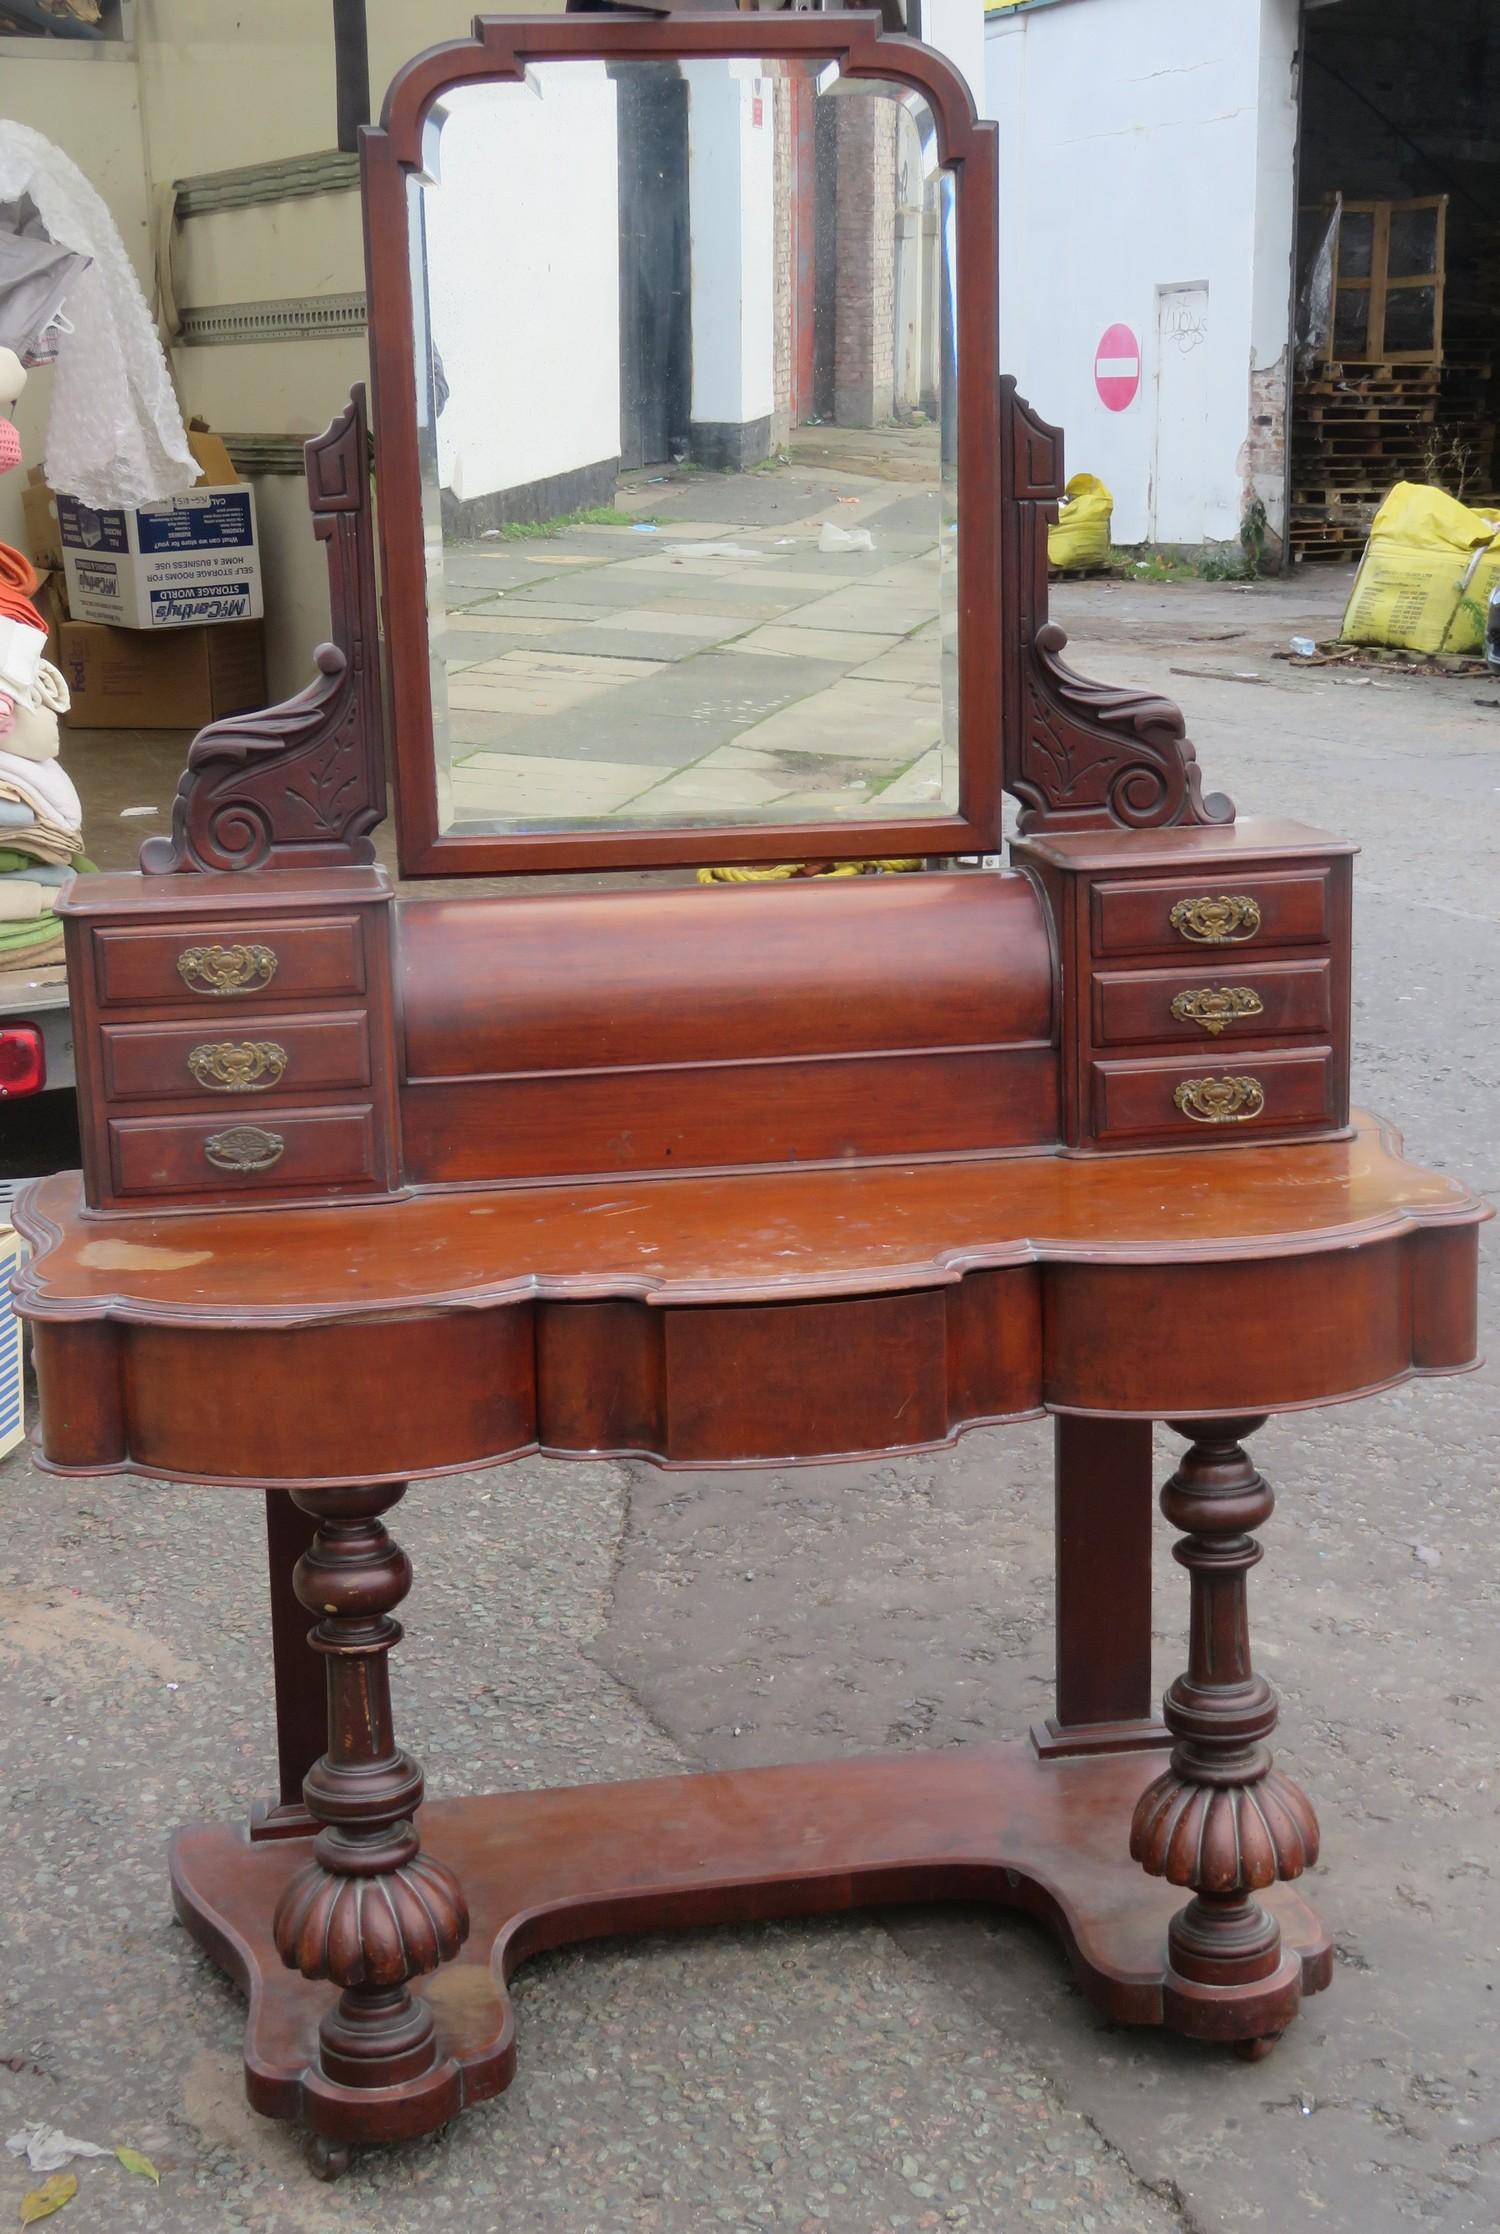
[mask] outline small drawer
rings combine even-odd
[[[177,1024],[103,1025],[100,1032],[104,1092],[113,1101],[299,1093],[370,1086],[371,1078],[367,1021],[362,1012],[330,1015],[264,1016],[216,1019]]]
[[[1179,955],[1188,950],[1217,957],[1239,949],[1326,943],[1331,933],[1330,874],[1324,869],[1242,875],[1230,870],[1187,883],[1178,878],[1096,883],[1091,890],[1091,944],[1095,955],[1160,952]]]
[[[191,928],[101,929],[94,936],[95,976],[99,1002],[112,1006],[202,1002],[204,1007],[228,1008],[253,998],[276,1000],[303,995],[341,996],[363,992],[366,981],[359,919],[347,916],[273,921],[262,924],[195,925]]]
[[[242,1192],[279,1194],[303,1188],[346,1188],[376,1183],[376,1131],[370,1106],[355,1106],[324,1110],[261,1110],[242,1106],[209,1115],[110,1120],[108,1128],[114,1189],[120,1197]]]
[[[1221,970],[1205,964],[1188,971],[1164,968],[1096,973],[1093,982],[1093,1037],[1100,1047],[1153,1042],[1190,1042],[1205,1049],[1204,1061],[1219,1060],[1208,1051],[1231,1048],[1233,1042],[1302,1033],[1328,1039],[1332,1032],[1332,966],[1328,960],[1239,965],[1226,956]]]
[[[1292,1128],[1327,1126],[1334,1122],[1336,1086],[1332,1050],[1322,1047],[1307,1050],[1245,1051],[1235,1049],[1191,1063],[1182,1057],[1096,1062],[1091,1066],[1094,1137],[1101,1142],[1202,1139],[1215,1142]]]

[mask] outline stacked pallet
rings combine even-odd
[[[1298,558],[1357,558],[1379,504],[1397,481],[1435,482],[1470,501],[1494,485],[1495,426],[1489,411],[1491,366],[1466,356],[1444,365],[1379,362],[1322,365],[1298,384],[1293,411],[1290,531],[1292,549]]]

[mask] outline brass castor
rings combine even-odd
[[[1274,2050],[1282,2036],[1278,2031],[1237,2041],[1233,2044],[1235,2055],[1242,2061],[1257,2062],[1266,2058]]]
[[[341,2178],[350,2167],[351,2151],[349,2144],[315,2133],[309,2136],[306,2146],[306,2161],[311,2174],[321,2181],[330,2183]]]

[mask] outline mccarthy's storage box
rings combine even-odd
[[[73,700],[65,721],[69,727],[124,728],[196,728],[228,715],[265,706],[263,631],[260,621],[169,630],[157,636],[75,620],[64,621],[59,632],[59,663]]]
[[[58,520],[70,609],[75,619],[149,631],[260,618],[264,611],[252,489],[244,483],[200,486],[165,501],[128,510],[95,510],[64,494],[57,497]]]

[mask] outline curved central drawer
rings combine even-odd
[[[541,1177],[951,1153],[1040,1144],[1058,1137],[1054,959],[1045,902],[1027,875],[978,872],[908,875],[402,904],[398,940],[405,1041],[402,1117],[407,1176],[419,1183],[493,1178],[500,1141],[510,1175]]]

